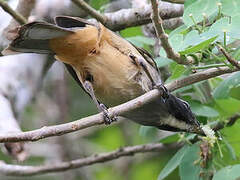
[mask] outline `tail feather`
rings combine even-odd
[[[10,44],[2,53],[4,54],[2,55],[8,55],[10,54],[6,54],[10,49],[10,53],[12,51],[15,51],[25,53],[36,53],[45,54],[52,53],[51,48],[50,50],[48,40],[30,39],[25,39],[23,40],[14,40],[14,44]]]
[[[11,43],[2,53],[4,55],[9,55],[13,51],[28,53],[52,53],[52,52],[49,46],[49,40],[55,38],[64,36],[75,32],[70,29],[60,27],[55,25],[44,22],[32,22],[21,27],[18,31],[18,37],[14,40]]]
[[[24,39],[39,39],[46,40],[63,36],[73,32],[75,32],[71,30],[66,28],[62,28],[58,26],[44,22],[31,22],[33,23],[29,23],[21,27],[19,33],[20,36],[24,37]]]
[[[58,17],[55,17],[55,24],[56,24],[61,27],[66,28],[73,28],[78,27],[76,28],[82,27],[86,27],[86,25],[95,25],[86,20],[78,17],[61,16],[56,16]]]

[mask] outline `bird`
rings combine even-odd
[[[96,105],[98,111],[103,113],[104,123],[109,124],[117,119],[118,116],[110,117],[108,113],[108,107],[119,105],[135,98],[151,90],[156,88],[162,91],[162,96],[136,109],[121,115],[122,116],[144,126],[153,126],[162,130],[203,134],[200,124],[194,115],[188,103],[169,92],[162,82],[159,70],[151,54],[142,48],[137,47],[103,25],[98,22],[93,23],[79,17],[61,16],[56,16],[54,24],[38,21],[28,23],[18,28],[18,33],[16,37],[2,53],[3,55],[11,54],[15,52],[26,53],[31,53],[50,54],[54,55],[55,59],[63,63],[68,71],[76,81],[91,98]]]

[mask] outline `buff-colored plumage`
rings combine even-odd
[[[92,84],[97,98],[109,106],[113,106],[125,102],[138,96],[151,89],[151,83],[147,79],[143,81],[138,77],[140,73],[145,73],[141,68],[133,64],[128,54],[133,54],[144,59],[138,51],[128,42],[107,29],[101,25],[99,27],[88,25],[82,29],[78,29],[73,33],[62,37],[51,39],[49,42],[51,50],[56,53],[55,57],[59,60],[71,65],[75,70],[82,84],[89,72],[92,75],[94,80]],[[150,70],[154,73],[158,73],[155,69],[149,66]],[[161,81],[159,80],[157,75],[155,81]],[[142,84],[144,84],[144,89],[142,88]]]

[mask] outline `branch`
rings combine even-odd
[[[1,106],[0,115],[0,131],[2,134],[15,133],[21,133],[21,130],[18,124],[18,117],[21,117],[22,113],[23,113],[26,106],[36,94],[43,75],[42,71],[46,61],[45,62],[46,57],[42,55],[32,54],[22,54],[20,55],[4,56],[0,58],[0,70],[1,74],[0,79],[0,108]],[[8,143],[4,144],[8,153],[8,154],[21,161],[25,158],[27,153],[24,149],[24,145],[21,141],[21,143]],[[34,58],[37,61],[33,61]]]
[[[225,74],[235,72],[240,70],[236,69],[231,69],[228,67],[216,67],[218,68],[213,68],[203,71],[193,74],[185,78],[180,79],[172,82],[168,85],[167,86],[170,91],[173,91],[182,87],[184,87],[188,85],[190,85],[194,83],[209,79],[215,77]]]
[[[15,11],[16,13],[21,14],[25,19],[29,19],[28,18],[32,10],[35,5],[35,0],[19,0],[17,7]],[[11,40],[15,39],[17,32],[15,30],[18,25],[19,25],[18,22],[15,21],[15,19],[12,19],[9,24],[3,31],[3,35],[6,39],[11,41]],[[10,42],[6,43],[7,44]]]
[[[104,15],[107,19],[106,23],[105,21],[105,26],[114,31],[117,31],[130,27],[143,25],[151,22],[150,13],[151,15],[152,10],[150,5],[147,5],[142,8],[123,9],[115,12],[113,13],[105,13]],[[181,17],[183,14],[183,5],[164,2],[160,2],[160,6],[161,5],[159,9],[161,18],[164,20],[167,20],[172,18]],[[13,40],[16,36],[16,32],[12,31],[19,25],[15,20],[12,20],[9,26],[3,30],[3,36],[1,36],[3,44],[1,45],[0,49],[4,48],[9,44],[9,40]],[[31,10],[32,7],[33,9],[35,0],[19,0],[18,6],[16,10],[19,14],[22,14],[27,20]]]
[[[12,105],[9,99],[10,98],[7,98],[5,93],[2,93],[2,88],[6,85],[2,80],[0,80],[2,87],[1,89],[0,87],[0,104],[1,108],[0,117],[0,131],[3,133],[7,133],[11,132],[12,133],[21,132],[21,130],[15,117],[14,118],[14,113],[12,109]],[[19,161],[23,161],[27,157],[27,153],[25,150],[23,142],[19,142],[15,143],[5,143],[3,147],[0,148],[4,151],[2,152],[8,152],[6,153]],[[2,75],[4,79],[5,77],[4,72],[2,72]],[[2,69],[0,64],[0,70],[3,70],[3,67]],[[9,67],[5,66],[4,69],[8,68]],[[8,82],[7,84],[10,85]]]
[[[236,60],[231,57],[231,56],[221,45],[217,44],[216,45],[219,51],[223,52],[222,53],[226,58],[229,62],[230,63],[234,66],[238,68],[239,69],[240,69],[240,65],[239,64]]]
[[[183,25],[183,21],[181,17],[176,17],[178,18],[173,18],[166,20],[163,21],[163,28],[166,29],[173,30],[182,25]]]
[[[191,57],[190,56],[185,59],[182,58],[179,53],[175,52],[173,48],[171,46],[168,40],[168,36],[165,32],[163,26],[163,21],[161,17],[159,15],[158,4],[158,0],[151,0],[152,8],[153,12],[152,15],[152,20],[155,27],[155,28],[157,35],[161,42],[162,47],[163,47],[166,53],[168,58],[172,59],[178,63],[181,64],[192,64],[194,63],[194,59]]]
[[[178,17],[177,18],[173,18],[169,19],[163,21],[163,25],[164,29],[173,30],[182,25],[183,23],[183,22],[182,18]],[[145,36],[150,37],[156,38],[156,32],[153,24],[146,24],[148,25],[144,25],[142,29]],[[159,54],[160,53],[155,54],[158,56]],[[159,47],[159,44],[158,45]]]
[[[184,4],[185,0],[161,0],[167,2],[180,4]]]
[[[94,115],[74,121],[69,123],[51,126],[45,127],[35,130],[22,133],[16,133],[0,134],[0,142],[8,142],[31,141],[36,141],[45,138],[53,136],[57,136],[76,131],[94,126],[104,124],[102,112],[98,114]],[[197,73],[191,75],[185,78],[178,80],[176,80],[171,83],[165,86],[171,91],[175,90],[182,87],[201,81],[215,77],[223,74],[230,73],[237,71],[237,69],[231,69],[227,67],[223,67],[219,68],[214,68]],[[146,93],[145,94],[127,102],[109,109],[109,113],[110,117],[116,115],[120,115],[124,113],[129,112],[134,109],[138,108],[157,98],[162,94],[157,88]]]
[[[218,131],[222,129],[227,126],[228,127],[233,126],[240,117],[240,114],[236,114],[234,115],[227,120],[229,121],[224,122],[226,121],[220,121],[214,125],[213,126],[212,128],[214,131]]]
[[[72,2],[76,4],[79,7],[85,11],[87,12],[85,13],[87,13],[99,21],[103,24],[105,24],[107,20],[107,17],[103,15],[97,11],[89,5],[83,0],[72,0]]]
[[[105,21],[104,25],[110,29],[114,31],[118,31],[129,27],[138,26],[146,24],[151,23],[151,19],[150,17],[152,10],[150,5],[147,5],[142,8],[138,8],[124,9],[111,13],[105,13],[104,16],[106,17],[107,21]],[[161,5],[159,9],[160,15],[163,20],[168,19],[179,17],[183,16],[183,5],[167,3],[168,2],[160,2]]]
[[[35,81],[37,82],[40,72],[37,76],[38,70],[37,72],[35,68],[31,69],[31,64],[36,65],[36,62],[33,63],[31,58],[31,62],[24,63],[29,60],[23,55],[19,55],[17,59],[16,56],[8,57],[1,57],[1,60],[6,60],[1,62],[0,67],[1,74],[0,83],[1,81],[0,94],[1,107],[0,116],[0,131],[7,133],[11,132],[12,133],[21,132],[16,116],[20,114],[28,101],[33,97],[34,85],[30,84],[30,82],[34,83]],[[16,32],[12,31],[20,24],[26,23],[27,19],[30,14],[33,7],[35,3],[35,0],[19,0],[17,7],[15,11],[10,8],[7,3],[5,3],[1,0],[0,1],[0,6],[14,18],[10,22],[8,26],[3,30],[1,36],[4,47],[10,42],[8,40],[16,36]],[[22,142],[16,143],[5,143],[4,145],[9,155],[16,159],[20,161],[24,160],[28,154],[23,143]],[[25,98],[22,98],[22,92],[25,92]],[[29,73],[31,73],[31,80],[33,81],[29,81]],[[23,88],[21,85],[21,83],[27,85]],[[28,78],[23,79],[26,74]],[[42,64],[42,62],[38,62],[41,64]],[[18,79],[21,77],[21,80]],[[14,99],[14,102],[11,101]],[[8,75],[11,74],[11,76]]]
[[[240,114],[237,114],[229,118],[229,120],[226,125],[229,126],[230,126],[234,125],[236,121],[240,118]]]
[[[111,152],[92,155],[88,157],[74,160],[67,162],[58,162],[57,164],[53,164],[38,166],[23,166],[6,164],[3,162],[0,163],[0,171],[1,173],[6,175],[23,176],[28,176],[47,173],[54,172],[60,172],[68,170],[82,167],[87,166],[94,164],[99,163],[110,161],[125,156],[132,156],[137,153],[153,152],[157,152],[165,150],[168,150],[168,146],[165,146],[159,143],[157,144],[150,144],[140,145],[128,147],[120,148],[117,150]]]
[[[4,11],[11,15],[18,23],[22,25],[23,24],[27,23],[26,17],[25,19],[21,14],[20,14],[12,9],[8,4],[8,3],[3,0],[0,0],[0,5]]]

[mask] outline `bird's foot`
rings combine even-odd
[[[158,84],[154,85],[154,89],[155,88],[159,90],[162,91],[162,97],[164,100],[168,99],[169,95],[169,90],[161,83],[162,84]]]
[[[103,116],[105,124],[108,125],[115,121],[117,121],[117,116],[114,115],[113,117],[110,117],[109,112],[107,108],[104,104],[100,103],[99,105],[101,109],[99,109],[103,112]]]

